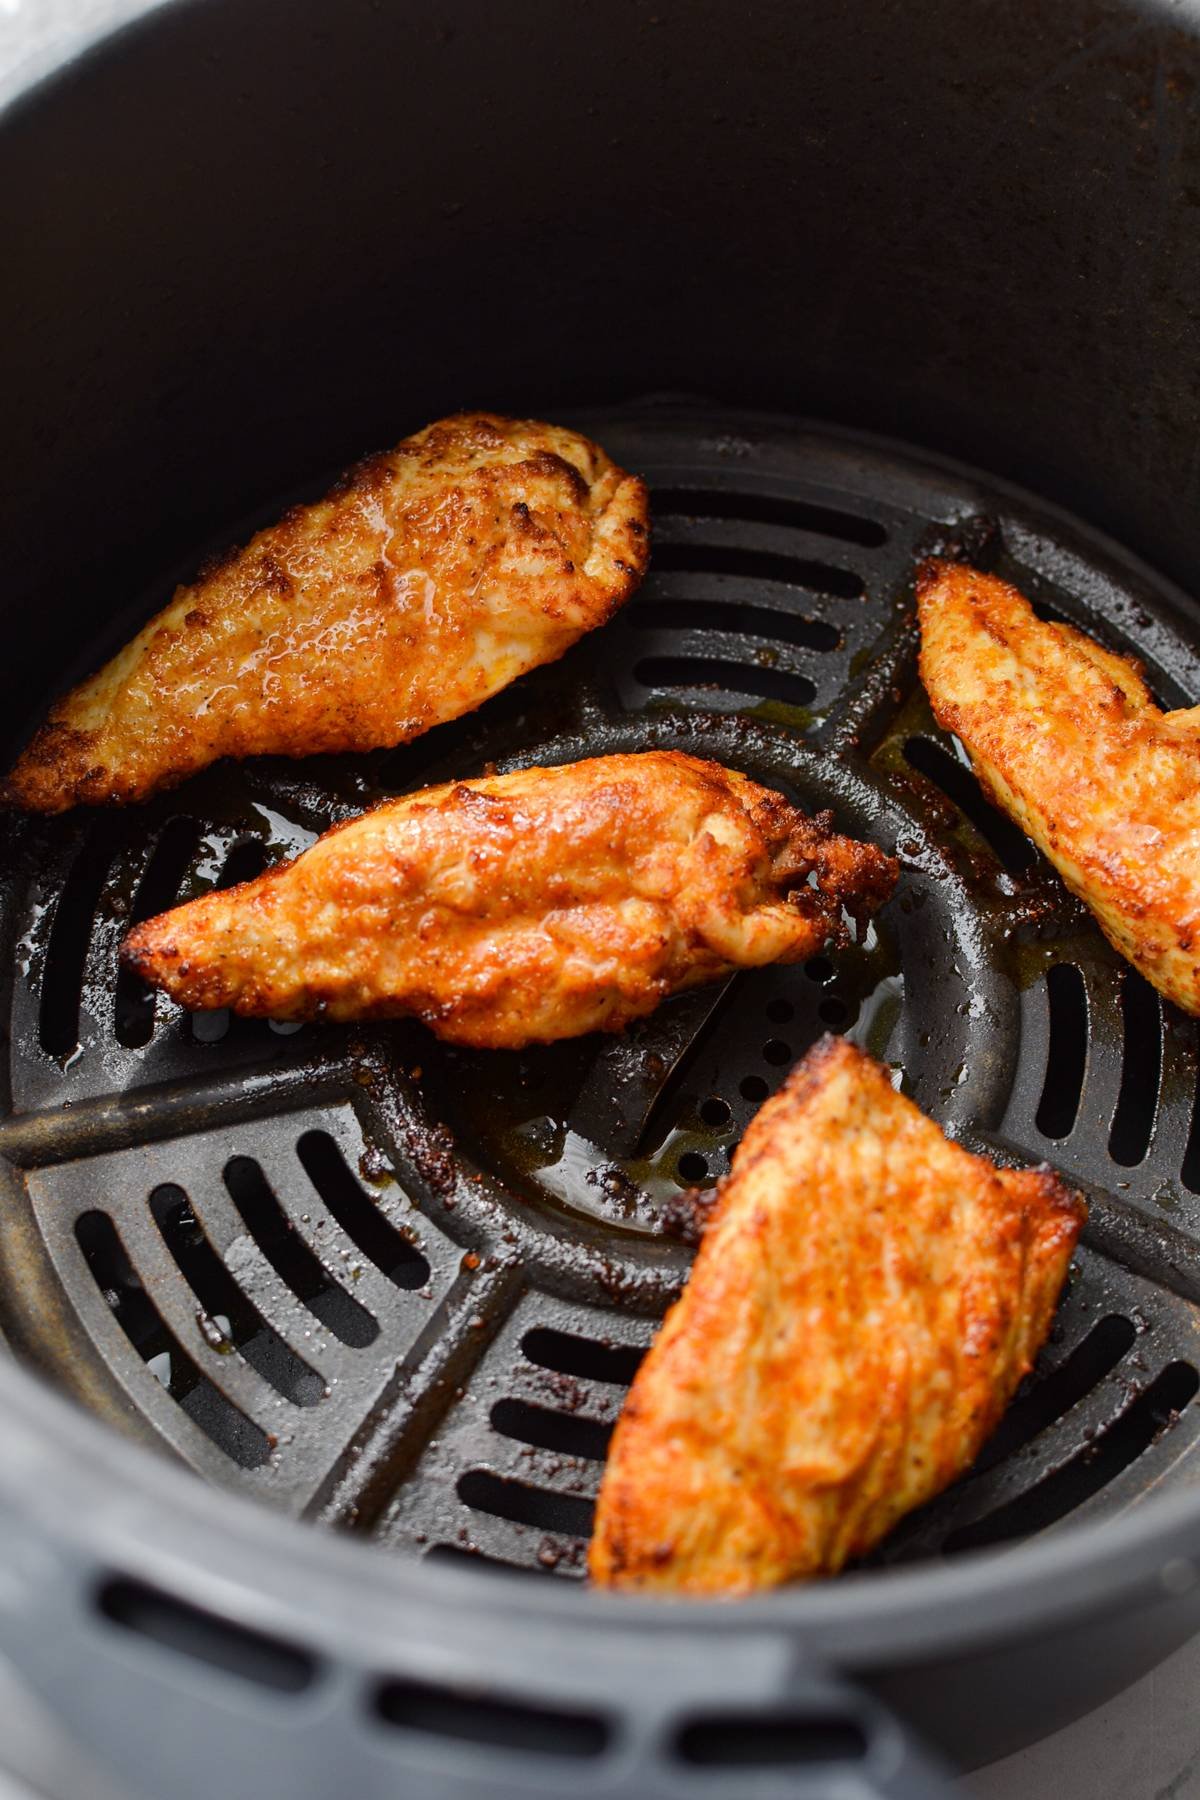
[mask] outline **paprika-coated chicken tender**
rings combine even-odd
[[[0,799],[12,806],[53,814],[76,804],[137,801],[224,757],[354,751],[397,745],[475,708],[525,671],[560,657],[580,636],[607,620],[643,578],[650,548],[645,485],[616,467],[599,447],[574,432],[537,422],[466,413],[442,420],[354,468],[319,503],[295,508],[189,585],[99,672],[57,703],[0,788]]]
[[[1084,1215],[1083,1201],[1048,1170],[1005,1171],[949,1142],[870,1058],[841,1039],[825,1038],[753,1119],[720,1191],[688,1284],[638,1371],[614,1434],[602,1485],[590,1558],[591,1577],[605,1586],[695,1595],[734,1595],[836,1571],[969,1467],[1044,1342]]]
[[[624,1026],[671,993],[743,967],[802,960],[844,935],[841,908],[862,918],[889,897],[897,867],[882,851],[830,832],[828,815],[810,819],[780,795],[716,764],[671,751],[650,751],[441,785],[385,805],[327,833],[299,858],[235,889],[213,892],[133,929],[122,949],[125,964],[189,1008],[222,1008],[280,1019],[418,1016],[444,1039],[481,1047],[512,1047]]]
[[[922,564],[918,577],[922,677],[938,722],[962,741],[985,791],[1042,849],[1072,891],[1089,906],[1109,941],[1162,993],[1190,1013],[1200,1012],[1200,708],[1164,713],[1155,705],[1136,662],[1111,652],[1067,624],[1041,621],[1015,587],[961,565],[935,560]]]

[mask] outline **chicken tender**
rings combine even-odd
[[[398,745],[477,707],[524,672],[557,658],[628,599],[645,573],[649,550],[648,499],[644,484],[615,466],[599,447],[573,432],[542,423],[472,414],[446,418],[354,468],[319,503],[296,508],[187,586],[102,670],[57,703],[0,788],[7,805],[52,814],[77,804],[139,801],[223,757],[300,756]]]
[[[1190,1013],[1200,1012],[1200,708],[1164,713],[1155,705],[1136,662],[1107,650],[1070,625],[1041,621],[1016,588],[961,565],[935,560],[923,563],[918,575],[922,677],[939,724],[959,736],[988,795],[1028,833],[1076,895],[1088,905],[1108,939],[1159,991]]]
[[[898,866],[880,850],[832,833],[828,814],[811,819],[778,794],[723,766],[675,752],[654,750],[441,785],[388,804],[328,832],[299,858],[237,888],[206,895],[133,929],[121,950],[126,965],[191,1009],[221,1008],[278,1019],[420,1017],[444,1040],[481,1047],[513,1047],[620,1027],[651,1010],[667,995],[742,967],[801,960],[844,935],[842,909],[862,918],[889,898]]]
[[[616,1428],[600,1495],[589,1569],[595,1582],[620,1588],[728,1596],[837,1571],[969,1467],[1044,1341],[1084,1216],[1083,1201],[1047,1169],[1013,1173],[963,1151],[893,1088],[885,1070],[845,1041],[826,1037],[754,1117],[721,1188],[688,1284],[639,1370]]]

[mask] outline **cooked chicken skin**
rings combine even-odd
[[[604,622],[633,592],[645,572],[649,549],[648,501],[644,483],[618,469],[599,447],[571,431],[540,423],[474,413],[444,419],[352,469],[318,504],[296,508],[187,586],[110,663],[55,706],[0,788],[0,801],[47,814],[81,803],[136,802],[223,757],[367,750],[401,743],[473,709],[525,671],[559,657],[584,633]]]
[[[952,1144],[890,1081],[881,1066],[842,1040],[825,1038],[754,1118],[735,1156],[686,1287],[636,1376],[614,1434],[599,1501],[589,1572],[602,1585],[685,1594],[730,1596],[836,1571],[970,1466],[1045,1339],[1084,1215],[1083,1201],[1048,1170],[1004,1171]]]
[[[1015,587],[961,565],[933,560],[922,565],[918,577],[922,677],[939,724],[959,737],[984,788],[1048,856],[1069,888],[1090,907],[1107,938],[1160,991],[1190,1013],[1200,1012],[1200,708],[1164,713],[1154,704],[1137,663],[1109,651],[1067,624],[1042,622]]]
[[[390,803],[330,831],[299,858],[235,889],[213,892],[133,929],[122,948],[124,963],[190,1009],[222,1008],[280,1019],[419,1016],[443,1039],[481,1047],[512,1047],[619,1027],[651,1010],[668,994],[743,967],[802,960],[842,933],[841,908],[861,917],[887,900],[896,879],[896,863],[877,848],[831,833],[828,815],[810,819],[778,794],[714,763],[670,751],[651,751],[442,785]]]

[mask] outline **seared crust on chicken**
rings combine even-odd
[[[931,559],[918,572],[922,677],[939,723],[962,741],[984,788],[1048,856],[1069,888],[1090,907],[1107,938],[1157,989],[1188,1012],[1200,1012],[1200,708],[1164,713],[1155,705],[1136,662],[1109,651],[1069,625],[1041,621],[1015,587],[961,565]]]
[[[606,621],[641,582],[649,554],[648,497],[643,483],[615,466],[599,447],[578,434],[540,422],[468,413],[442,420],[354,468],[318,503],[293,509],[186,587],[102,670],[56,704],[0,789],[5,804],[51,814],[78,804],[138,801],[223,757],[350,751],[397,745],[473,709],[525,671],[561,656],[581,635]]]
[[[969,1467],[1045,1339],[1084,1215],[1083,1201],[1048,1170],[1004,1171],[952,1144],[891,1082],[878,1064],[842,1040],[825,1038],[754,1118],[734,1158],[688,1284],[635,1377],[611,1444],[590,1553],[590,1575],[605,1586],[727,1597],[837,1570]]]
[[[419,1016],[443,1039],[481,1047],[512,1047],[619,1027],[651,1010],[668,994],[743,967],[801,960],[844,932],[840,909],[864,917],[891,895],[898,866],[879,849],[831,833],[829,815],[810,819],[778,794],[716,764],[671,751],[651,751],[441,785],[390,803],[330,831],[299,858],[237,888],[211,893],[133,929],[121,950],[126,965],[191,1009],[222,1008],[280,1019]]]

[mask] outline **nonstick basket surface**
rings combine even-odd
[[[876,1560],[929,1559],[1129,1507],[1195,1459],[1200,1379],[1200,1123],[1197,1030],[1118,959],[1023,836],[985,801],[957,746],[935,727],[916,678],[911,575],[919,553],[960,554],[1019,583],[1039,607],[1142,657],[1163,705],[1200,700],[1200,665],[1186,604],[1084,529],[1004,487],[870,440],[666,399],[579,421],[651,484],[656,526],[651,576],[617,622],[465,719],[386,755],[221,767],[143,808],[10,824],[8,1046],[11,1111],[0,1144],[16,1175],[0,1221],[0,1307],[10,1346],[115,1426],[166,1446],[207,1479],[295,1514],[370,1535],[392,1553],[511,1565],[550,1580],[580,1577],[607,1440],[627,1386],[691,1254],[673,1231],[681,1190],[719,1178],[751,1114],[822,1031],[842,1031],[889,1063],[905,1090],[964,1143],[1014,1161],[1050,1160],[1090,1191],[1093,1213],[1047,1350],[972,1474],[894,1534]],[[301,1029],[183,1013],[116,968],[127,925],[212,886],[246,878],[364,806],[450,776],[652,746],[675,746],[734,765],[900,855],[899,894],[849,950],[680,996],[630,1031],[511,1055],[455,1052],[415,1025]],[[79,657],[79,673],[116,645],[211,546],[181,544],[178,568]],[[274,514],[268,505],[224,534],[234,539]]]

